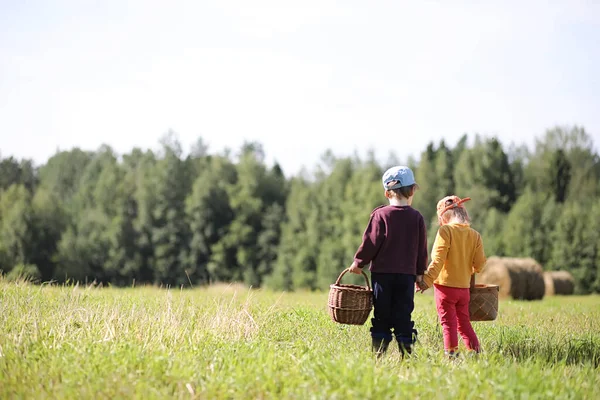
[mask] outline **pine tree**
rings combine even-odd
[[[0,191],[5,190],[14,184],[18,184],[22,185],[31,193],[33,193],[38,183],[36,173],[31,160],[23,160],[19,161],[13,157],[2,159],[0,156]]]
[[[438,200],[454,193],[454,173],[455,165],[452,151],[448,148],[443,140],[442,140],[436,152],[435,169],[437,178],[436,193],[436,199]],[[435,204],[432,204],[431,208],[435,208]]]
[[[415,173],[415,179],[419,185],[419,191],[414,195],[413,206],[422,214],[427,225],[431,226],[433,221],[436,221],[436,207],[437,201],[441,198],[439,194],[449,188],[444,187],[440,190],[441,187],[436,164],[437,152],[433,143],[428,143],[426,150],[422,154]],[[448,183],[444,182],[445,186]]]
[[[381,183],[382,170],[380,166],[376,164],[374,160],[361,163],[355,163],[354,171],[348,182],[344,195],[340,202],[343,214],[342,223],[342,242],[344,253],[344,259],[346,264],[350,264],[357,249],[361,242],[362,235],[369,220],[370,213],[377,207],[387,204],[387,199],[383,196],[384,189]]]
[[[559,215],[560,209],[552,199],[540,198],[528,188],[517,201],[508,215],[504,228],[504,237],[503,244],[504,250],[507,256],[516,257],[532,257],[543,265],[550,259],[553,245],[551,238],[551,234],[554,228],[555,222]]]
[[[110,248],[110,241],[106,234],[109,228],[110,222],[107,216],[98,209],[89,209],[84,213],[80,214],[75,224],[70,225],[63,234],[58,245],[58,263],[55,274],[57,278],[83,282],[89,281],[108,282],[110,278],[106,275],[105,268]]]
[[[170,131],[162,140],[162,158],[158,160],[154,169],[155,185],[155,201],[152,213],[153,222],[151,239],[154,253],[154,275],[155,281],[169,285],[179,285],[189,283],[185,271],[185,259],[189,251],[187,247],[190,235],[188,226],[185,217],[185,200],[188,194],[189,182],[189,174],[185,164],[181,158],[181,147],[174,133]]]
[[[155,283],[154,262],[154,243],[152,237],[155,221],[153,211],[157,200],[155,194],[158,187],[155,172],[157,160],[155,154],[151,151],[144,152],[139,149],[135,149],[129,154],[124,156],[125,182],[128,193],[126,215],[131,219],[132,227],[128,239],[135,251],[128,264],[128,270],[135,274],[136,282]]]
[[[347,188],[354,172],[354,165],[350,159],[339,159],[329,164],[332,168],[331,172],[317,187],[318,196],[317,201],[318,219],[313,226],[318,232],[315,236],[318,237],[317,280],[316,284],[318,288],[325,289],[334,281],[342,270],[347,267],[348,257],[345,253],[342,238],[344,233],[342,222],[344,218],[345,211],[341,203],[347,192]],[[309,238],[314,239],[314,236]]]
[[[596,293],[600,293],[600,230],[596,229],[596,227],[600,226],[600,199],[597,199],[594,203],[590,213],[590,217],[588,221],[587,228],[588,236],[587,240],[593,245],[594,259],[594,263],[593,272],[589,275],[595,275],[595,279],[590,286],[590,290]]]
[[[556,127],[547,131],[544,137],[536,140],[536,150],[525,170],[528,185],[538,192],[549,194],[558,200],[563,199],[582,201],[600,195],[600,158],[594,150],[592,139],[583,128],[575,127]]]
[[[566,200],[568,187],[571,179],[571,165],[562,149],[559,149],[555,151],[551,161],[551,167],[555,172],[551,185],[553,189],[555,202],[562,203]]]
[[[70,202],[71,221],[58,246],[58,256],[61,261],[58,272],[61,276],[79,280],[88,278],[107,283],[129,284],[134,279],[139,269],[135,259],[133,219],[129,214],[130,200],[127,196],[125,181],[125,171],[118,163],[116,154],[109,146],[103,145],[90,159],[81,175],[78,187]]]
[[[61,201],[67,203],[77,191],[82,175],[93,156],[92,152],[85,152],[77,148],[75,148],[70,151],[59,152],[50,158],[46,164],[39,169],[39,174],[40,184],[50,191],[58,195]]]
[[[186,215],[189,222],[191,237],[187,264],[189,274],[195,282],[203,284],[223,277],[219,274],[211,277],[209,273],[208,264],[212,254],[212,247],[225,236],[234,217],[234,212],[230,205],[228,186],[234,186],[236,175],[235,167],[228,159],[220,157],[213,157],[194,182],[192,192],[186,200]]]
[[[456,194],[461,197],[471,197],[468,208],[475,228],[482,225],[488,210],[494,208],[507,213],[516,199],[516,192],[511,169],[508,158],[501,145],[495,138],[483,140],[478,136],[472,148],[463,150],[457,164],[455,174]]]
[[[18,184],[13,184],[4,191],[0,192],[0,269],[7,273],[14,267],[19,264],[27,265],[31,263],[31,255],[34,249],[33,236],[34,227],[33,212],[31,201],[31,194],[24,185]]]
[[[262,284],[267,277],[271,275],[274,269],[277,258],[277,252],[281,234],[281,225],[285,216],[285,211],[282,205],[278,203],[273,203],[266,208],[262,224],[262,228],[257,239],[257,249],[258,257],[257,274],[260,278]]]
[[[281,230],[281,238],[278,244],[276,260],[271,274],[266,282],[267,286],[275,289],[288,290],[303,288],[314,288],[316,271],[316,248],[309,244],[314,243],[308,236],[315,231],[308,227],[311,221],[309,217],[315,201],[310,185],[307,180],[300,177],[292,178],[289,185],[290,189],[285,206],[285,218]]]
[[[589,293],[596,289],[595,285],[598,278],[597,256],[600,245],[600,237],[596,223],[600,223],[600,214],[598,214],[598,206],[590,202],[584,204],[574,203],[566,203],[560,216],[557,221],[552,237],[553,245],[549,267],[555,270],[566,270],[572,273],[576,282],[576,292],[581,293]]]
[[[32,209],[34,222],[33,237],[33,245],[35,246],[29,256],[30,262],[38,267],[42,282],[51,280],[55,273],[58,244],[64,231],[68,221],[66,213],[57,195],[44,188],[38,188],[32,200]]]
[[[491,209],[487,214],[481,232],[485,253],[487,257],[494,256],[505,256],[505,251],[504,237],[503,235],[505,223],[507,216],[508,215],[495,209]]]

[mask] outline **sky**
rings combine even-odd
[[[600,133],[600,2],[588,1],[335,1],[325,0],[281,1],[218,1],[84,0],[24,1],[0,0],[0,156],[33,159],[39,166],[57,151],[78,147],[92,151],[107,143],[121,155],[135,147],[159,149],[159,139],[171,128],[187,150],[200,136],[214,153],[230,147],[234,152],[246,141],[262,142],[269,164],[277,160],[288,175],[315,165],[328,148],[338,156],[363,155],[371,148],[383,162],[391,150],[402,160],[419,155],[430,141],[454,144],[464,133],[498,137],[507,148],[511,143],[532,146],[535,138],[556,125],[583,125],[599,149]]]

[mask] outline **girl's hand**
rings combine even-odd
[[[358,267],[357,262],[356,264],[356,260],[355,262],[353,262],[349,268],[349,272],[360,275],[362,273],[362,269]]]

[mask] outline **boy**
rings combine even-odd
[[[376,208],[372,213],[361,244],[349,269],[351,273],[360,274],[361,268],[370,263],[370,267],[374,301],[374,314],[371,331],[373,351],[379,356],[385,353],[392,339],[392,328],[402,355],[411,353],[417,334],[411,315],[414,308],[415,282],[420,283],[427,266],[427,235],[423,216],[411,206],[414,194],[417,187],[412,170],[404,166],[396,166],[387,170],[382,177],[386,197],[389,201],[389,205]]]

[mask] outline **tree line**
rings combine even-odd
[[[600,160],[589,134],[582,127],[555,127],[536,140],[534,149],[513,145],[506,147],[494,137],[466,137],[451,146],[443,140],[428,145],[418,158],[399,161],[393,152],[383,164],[371,152],[363,156],[337,157],[327,150],[316,167],[286,179],[279,165],[267,166],[261,143],[247,142],[236,152],[210,153],[201,138],[184,157],[181,145],[173,131],[164,136],[157,151],[137,149],[121,156],[106,145],[93,152],[76,149],[58,152],[39,168],[30,160],[0,157],[0,269],[9,279],[24,275],[42,281],[83,281],[125,286],[134,284],[201,285],[217,282],[243,282],[250,286],[289,290],[327,288],[350,263],[372,209],[386,202],[380,180],[383,170],[394,164],[407,164],[413,168],[420,187],[412,205],[426,217],[430,247],[437,231],[435,208],[437,200],[450,193],[473,198],[467,205],[475,228],[481,232],[487,256],[533,257],[548,270],[566,269],[574,275],[578,293],[600,292]]]

